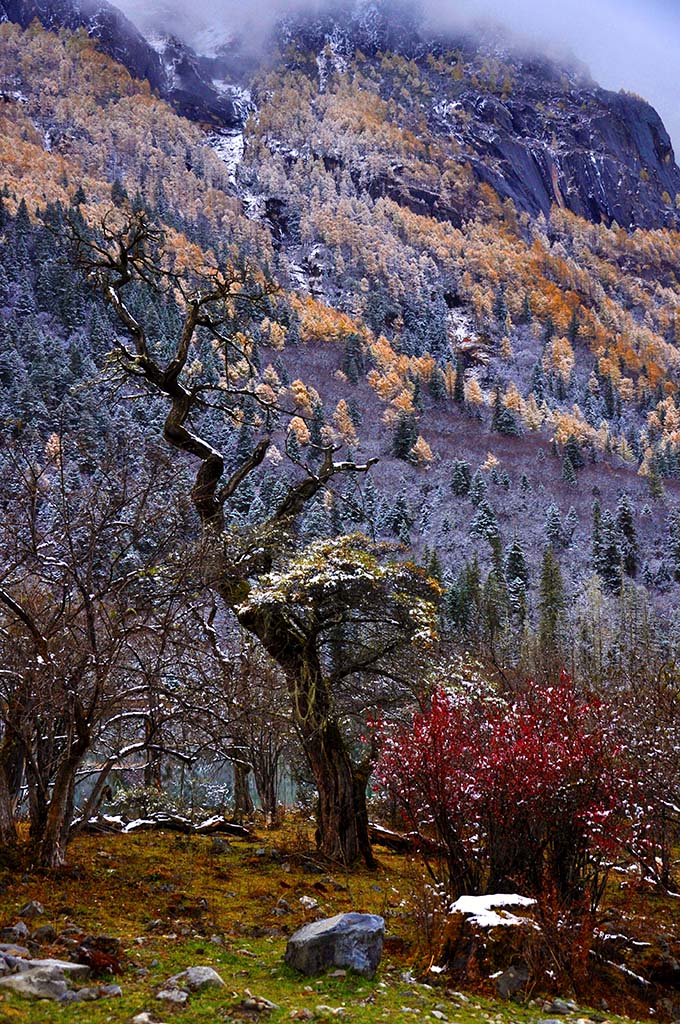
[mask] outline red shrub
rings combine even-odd
[[[599,898],[603,863],[631,839],[635,826],[632,776],[623,753],[616,747],[614,723],[600,703],[579,697],[565,676],[556,687],[541,689],[532,684],[511,703],[493,697],[436,691],[426,712],[416,715],[411,726],[394,729],[378,726],[383,743],[376,777],[398,802],[409,824],[419,832],[434,834],[445,849],[450,888],[457,893],[524,889],[535,894],[549,887],[566,903],[581,899],[587,893],[593,903]]]

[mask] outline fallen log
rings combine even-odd
[[[149,831],[172,831],[187,835],[216,835],[221,834],[253,841],[257,839],[252,831],[243,825],[231,822],[221,816],[216,816],[195,824],[183,816],[164,812],[156,812],[146,817],[128,820],[120,816],[98,815],[85,823],[77,819],[73,827],[79,832],[90,834],[103,834],[112,833],[133,834]]]
[[[433,856],[441,856],[445,855],[444,847],[433,840],[414,832],[402,834],[374,823],[369,823],[369,836],[372,843],[384,847],[398,853],[421,853]]]

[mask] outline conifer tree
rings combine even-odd
[[[464,366],[464,361],[461,353],[458,353],[456,359],[455,374],[456,372],[453,395],[454,402],[459,405],[464,405],[465,401],[465,389]]]
[[[470,531],[473,537],[479,537],[491,544],[493,548],[500,539],[500,531],[496,514],[492,505],[483,497],[477,506],[477,510],[474,515],[470,524]]]
[[[451,486],[454,495],[461,497],[469,494],[471,483],[471,473],[469,464],[463,460],[454,460],[452,465]]]
[[[639,562],[638,544],[635,526],[633,509],[628,495],[624,493],[619,499],[616,510],[616,524],[621,538],[621,550],[624,572],[633,579],[637,574]]]
[[[565,452],[562,459],[562,470],[561,474],[564,481],[570,485],[576,485],[577,481],[576,473],[572,462],[568,454]]]
[[[403,414],[398,417],[393,437],[392,446],[392,453],[398,458],[407,461],[410,459],[411,452],[418,438],[417,421],[413,415]]]
[[[545,548],[542,561],[539,590],[539,616],[538,637],[541,651],[547,663],[551,668],[559,662],[561,653],[561,643],[566,600],[561,569],[552,547]]]
[[[471,501],[474,506],[478,506],[487,492],[487,485],[483,475],[479,469],[477,469],[471,479],[469,490],[469,496]]]
[[[601,551],[598,572],[602,579],[605,589],[612,593],[618,594],[621,590],[623,569],[622,560],[622,551],[619,539],[619,533],[615,519],[607,508],[602,514],[601,527]]]
[[[558,507],[555,503],[551,503],[548,507],[546,511],[545,532],[548,543],[553,550],[561,545],[562,541],[562,524],[561,515]]]
[[[668,554],[672,576],[676,582],[680,582],[680,508],[675,507],[669,513],[667,523],[668,549]]]
[[[574,534],[578,524],[578,516],[574,507],[570,506],[564,521],[563,538],[565,546],[569,547],[572,542]]]
[[[437,402],[444,400],[446,397],[446,383],[444,375],[440,368],[436,365],[431,374],[428,383],[428,389],[431,396]]]
[[[602,537],[602,517],[600,500],[596,498],[593,502],[592,507],[592,527],[591,550],[591,559],[593,570],[600,575],[601,570],[603,542]]]

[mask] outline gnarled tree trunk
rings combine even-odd
[[[349,866],[362,859],[371,867],[375,865],[370,842],[366,801],[366,773],[357,771],[353,764],[333,707],[329,683],[323,672],[313,638],[302,640],[282,613],[261,614],[257,609],[237,610],[238,619],[243,626],[259,638],[266,650],[283,669],[291,699],[294,721],[313,775],[318,794],[317,841],[320,850],[325,856]]]

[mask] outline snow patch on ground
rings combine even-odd
[[[483,896],[461,896],[450,907],[451,913],[460,913],[469,917],[470,922],[482,928],[491,928],[499,926],[514,926],[527,923],[527,919],[514,915],[503,908],[509,907],[516,908],[533,906],[537,903],[535,899],[515,894],[491,894]]]

